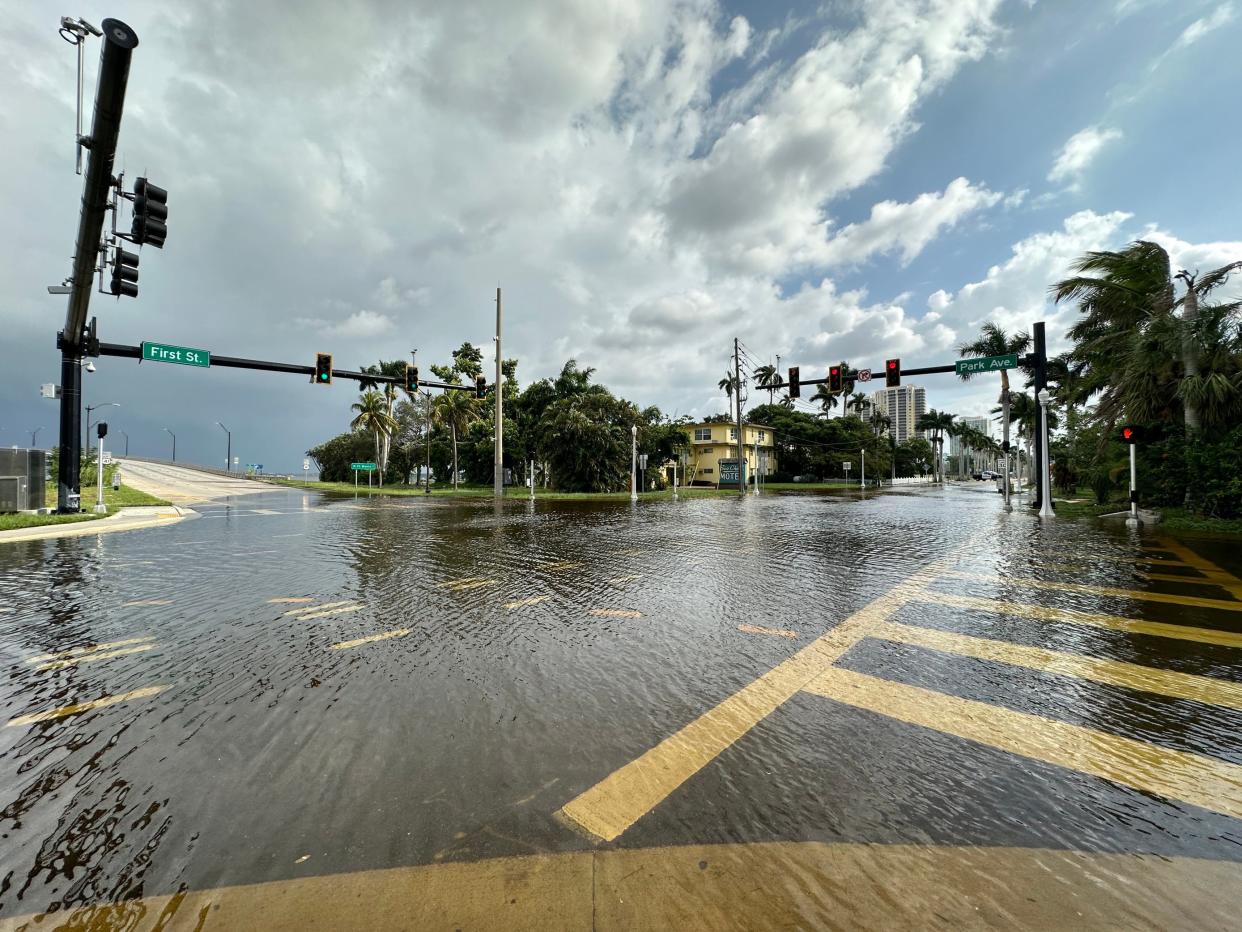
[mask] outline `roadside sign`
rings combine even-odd
[[[858,370],[856,380],[860,382],[869,382],[872,377],[872,370],[868,368]]]
[[[367,462],[356,462],[351,464],[351,469],[355,471],[375,471],[377,467],[375,463]]]
[[[640,454],[638,458],[639,462],[639,468],[642,470],[646,470],[647,466],[648,454]]]
[[[147,361],[155,361],[202,367],[210,367],[210,352],[206,350],[144,341],[141,345],[142,351],[142,360]]]
[[[1017,368],[1018,364],[1018,353],[1012,353],[998,356],[971,358],[958,360],[955,364],[956,374],[972,374]]]
[[[235,456],[233,459],[233,464],[234,466],[239,465],[239,457]]]
[[[722,460],[718,461],[718,485],[738,485],[738,464],[736,459],[731,460]]]
[[[310,468],[310,464],[309,459],[304,459],[303,463],[303,467],[302,467],[304,471],[308,471]]]

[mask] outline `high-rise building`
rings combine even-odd
[[[924,438],[924,433],[916,429],[918,418],[926,412],[926,391],[923,387],[914,385],[902,385],[898,387],[878,389],[872,397],[875,410],[888,416],[891,423],[891,429],[898,443],[917,437]]]
[[[991,436],[990,423],[989,417],[962,417],[958,419],[958,423],[965,426],[973,428],[987,435]],[[960,448],[959,438],[951,436],[949,446],[949,454],[954,456],[958,455]]]

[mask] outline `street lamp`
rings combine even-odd
[[[164,431],[169,433],[172,438],[172,462],[175,463],[176,459],[176,441],[175,434],[171,430],[167,428],[163,428]]]
[[[85,433],[83,447],[89,447],[89,436],[91,424],[91,416],[92,412],[100,408],[110,406],[122,406],[118,403],[103,403],[92,406],[90,405],[86,406],[87,420],[85,427]]]
[[[1041,518],[1055,518],[1051,497],[1049,434],[1048,425],[1048,407],[1052,397],[1046,388],[1040,390],[1036,396],[1041,408],[1041,415],[1039,427],[1041,440],[1039,475],[1041,502],[1039,514]]]
[[[125,438],[125,452],[124,454],[127,458],[128,454],[129,435],[124,431],[120,431]]]
[[[231,463],[232,459],[231,452],[231,433],[221,422],[217,421],[216,424],[224,430],[227,436],[226,457],[226,471],[231,471]]]
[[[37,434],[44,428],[41,426],[32,430],[30,448],[34,449],[36,445]]]

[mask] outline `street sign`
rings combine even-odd
[[[355,471],[375,471],[377,467],[375,463],[367,462],[356,462],[351,464],[351,469]]]
[[[162,344],[144,341],[141,345],[143,361],[155,361],[202,367],[210,367],[210,352],[206,350],[193,348]]]
[[[998,356],[971,358],[958,360],[955,364],[956,374],[972,374],[1017,368],[1018,364],[1018,353],[1012,353]]]
[[[304,459],[303,463],[303,467],[302,467],[304,471],[308,471],[310,468],[310,464],[309,459]]]
[[[718,461],[719,472],[718,477],[718,485],[738,485],[738,464],[736,459],[732,460],[722,460]]]
[[[869,382],[872,377],[872,370],[868,368],[858,370],[856,377],[856,380],[860,382]]]
[[[58,399],[62,397],[61,386],[54,383],[45,383],[41,385],[41,398]]]

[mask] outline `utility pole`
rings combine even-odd
[[[632,454],[631,477],[631,501],[637,501],[637,461],[636,442],[637,426],[632,424]]]
[[[1035,498],[1030,506],[1043,512],[1044,473],[1048,470],[1048,465],[1045,447],[1047,442],[1046,407],[1038,403],[1039,394],[1046,391],[1047,385],[1045,322],[1034,323],[1032,330],[1033,346],[1033,387],[1037,402],[1035,409],[1036,419],[1034,435],[1034,460]],[[1049,502],[1048,510],[1055,511],[1054,506]]]
[[[1010,483],[1010,394],[1007,388],[1002,390],[1000,401],[1002,409],[1003,429],[1003,465],[1002,469],[1003,481],[1004,508],[1007,513],[1012,511]]]
[[[739,494],[744,497],[746,493],[744,481],[744,471],[745,467],[742,428],[741,388],[740,373],[740,351],[739,340],[735,337],[735,349],[734,356],[735,366],[734,379],[735,383],[734,388],[736,424],[736,449]]]
[[[87,348],[85,336],[86,321],[99,255],[103,221],[106,213],[132,52],[138,44],[137,36],[127,25],[117,19],[106,19],[101,23],[102,45],[87,168],[84,183],[65,325],[59,336],[58,346],[62,354],[61,382],[62,390],[59,424],[60,452],[58,467],[57,511],[64,513],[80,509],[81,415],[82,356]]]
[[[503,497],[503,396],[502,373],[502,305],[501,290],[498,285],[496,292],[495,376],[495,427],[494,450],[494,496],[497,500]]]

